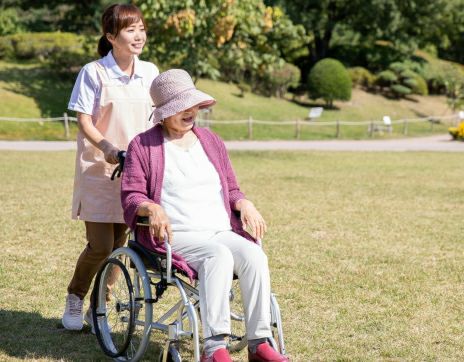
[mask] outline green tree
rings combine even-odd
[[[361,45],[368,44],[373,45],[376,40],[388,41],[398,48],[412,49],[418,46],[424,46],[436,40],[445,30],[442,23],[446,11],[450,11],[450,6],[448,0],[373,0],[369,1],[359,0],[265,0],[266,4],[281,6],[296,24],[303,24],[308,34],[312,36],[314,41],[308,45],[310,57],[301,62],[307,69],[319,60],[329,56],[334,39],[341,34],[351,34],[356,43]]]
[[[74,32],[82,34],[95,34],[100,32],[100,21],[102,13],[107,6],[115,2],[114,0],[84,0],[72,2],[67,0],[50,0],[46,1],[22,0],[0,0],[0,9],[16,9],[19,16],[16,24],[26,31],[37,32],[50,32],[55,31]],[[2,14],[4,10],[0,10],[0,17],[5,14]]]
[[[0,36],[12,34],[19,32],[23,29],[19,21],[19,17],[18,12],[16,8],[4,8],[0,7]]]
[[[436,33],[436,37],[432,43],[437,51],[438,57],[461,63],[464,63],[464,0],[448,0],[445,9],[442,13],[441,26],[442,31]]]
[[[148,23],[150,58],[163,67],[180,67],[188,70],[194,79],[204,75],[214,79],[219,77],[239,83],[245,80],[253,85],[257,82],[266,78],[267,74],[275,68],[281,68],[287,59],[292,59],[305,46],[306,36],[303,26],[295,26],[279,8],[265,7],[262,0],[203,0],[199,1],[161,0],[139,0],[135,2],[142,10]]]
[[[350,100],[352,85],[350,75],[341,62],[335,59],[327,58],[318,62],[311,70],[308,81],[309,94],[312,99],[323,98],[329,108],[333,108],[333,100]]]

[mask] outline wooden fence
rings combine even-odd
[[[254,125],[261,125],[280,126],[285,125],[294,128],[295,139],[300,139],[301,135],[301,131],[303,127],[325,127],[330,126],[334,127],[334,134],[337,139],[341,134],[341,126],[365,126],[369,137],[373,137],[374,133],[379,132],[385,132],[392,133],[393,125],[400,125],[402,128],[402,134],[408,135],[409,124],[420,123],[430,123],[430,131],[433,131],[436,124],[443,123],[450,125],[456,125],[463,120],[459,118],[458,114],[446,116],[431,116],[415,118],[392,120],[387,124],[383,121],[376,120],[366,121],[304,121],[300,120],[290,121],[270,121],[254,120],[251,116],[246,120],[232,120],[218,121],[206,119],[200,119],[197,121],[200,126],[207,127],[215,125],[221,125],[230,124],[234,125],[243,124],[247,126],[248,139],[253,139],[253,131]]]
[[[341,134],[341,126],[365,126],[368,134],[371,138],[377,132],[387,132],[391,133],[394,125],[399,125],[402,129],[402,134],[408,135],[409,125],[415,123],[430,123],[430,131],[433,131],[435,125],[439,123],[445,123],[451,125],[457,125],[461,120],[458,114],[446,116],[431,116],[416,118],[392,120],[386,125],[384,121],[379,120],[363,121],[305,121],[301,120],[289,121],[270,121],[254,120],[251,116],[246,120],[228,120],[220,121],[200,118],[196,121],[200,126],[207,127],[224,125],[229,124],[237,125],[242,124],[247,127],[247,136],[249,140],[253,139],[253,130],[255,125],[286,126],[294,128],[294,138],[298,140],[301,136],[301,131],[303,127],[334,127],[334,134],[335,138],[339,138]],[[65,138],[69,139],[70,135],[69,128],[69,122],[76,122],[78,118],[69,116],[65,112],[62,117],[42,118],[28,118],[0,117],[0,121],[29,122],[36,122],[40,123],[47,122],[63,122]]]

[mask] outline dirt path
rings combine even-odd
[[[229,150],[306,150],[329,151],[364,151],[387,152],[423,151],[446,152],[464,152],[464,143],[451,141],[449,135],[439,135],[427,137],[387,140],[339,140],[317,141],[227,141],[226,145]],[[73,150],[77,149],[74,141],[67,142],[53,141],[0,141],[0,150],[41,151],[50,151]]]

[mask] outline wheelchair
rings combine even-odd
[[[104,353],[116,361],[139,361],[143,356],[149,343],[152,330],[158,330],[167,335],[158,360],[163,362],[182,361],[180,351],[181,339],[190,338],[193,343],[193,356],[195,362],[200,362],[199,290],[197,281],[192,285],[182,271],[172,268],[172,254],[170,244],[165,242],[166,254],[155,253],[138,244],[135,237],[136,233],[132,232],[127,247],[119,248],[112,252],[99,271],[94,284],[92,317],[97,339]],[[238,352],[247,346],[246,331],[238,281],[235,277],[230,294],[231,314],[231,333],[228,343],[229,352]],[[270,341],[273,347],[281,353],[286,355],[284,342],[280,309],[275,296],[271,292],[271,323],[272,337]],[[178,300],[171,308],[167,308],[162,297],[167,288],[177,288]],[[138,227],[148,225],[148,218],[139,218]],[[161,314],[154,318],[154,308],[167,311]]]
[[[184,272],[173,268],[171,245],[165,240],[165,254],[155,253],[137,243],[135,230],[131,230],[128,245],[114,250],[102,266],[96,276],[92,298],[92,316],[96,337],[105,355],[116,361],[138,361],[142,359],[151,340],[161,346],[158,356],[150,356],[151,360],[155,359],[161,362],[182,362],[181,350],[184,340],[190,339],[193,346],[193,361],[200,362],[201,355],[200,350],[199,295],[198,280],[192,284]],[[235,276],[230,294],[231,334],[228,339],[228,348],[231,353],[240,351],[247,347],[245,319],[238,280]],[[271,345],[282,354],[286,354],[285,349],[280,310],[275,295],[271,293],[271,328],[272,332]],[[148,227],[148,217],[138,217],[137,227]],[[165,294],[169,290],[174,292]]]

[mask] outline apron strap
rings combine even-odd
[[[97,74],[100,80],[102,85],[106,85],[110,82],[106,71],[103,65],[98,62],[99,61],[94,61],[95,66]]]

